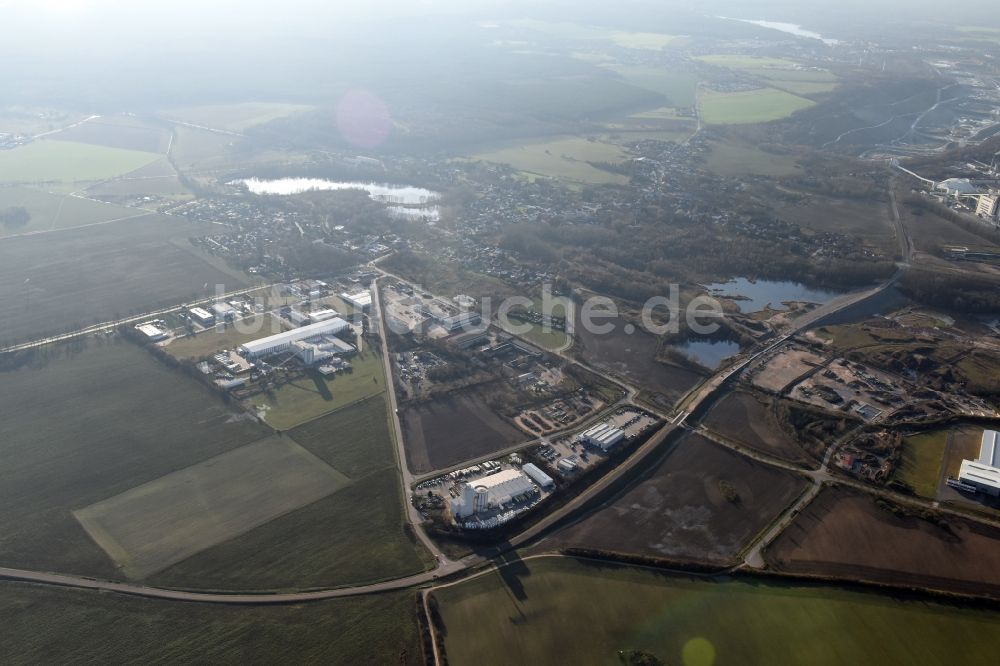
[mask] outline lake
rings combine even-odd
[[[814,39],[818,40],[829,46],[837,45],[841,42],[835,39],[825,38],[820,34],[803,28],[799,25],[791,23],[760,20],[736,19],[728,19],[755,25],[761,27],[776,30],[799,37]]]
[[[356,190],[366,191],[372,199],[396,205],[425,205],[440,199],[439,193],[423,188],[411,186],[369,182],[338,181],[316,178],[291,178],[269,179],[248,178],[233,181],[229,184],[244,184],[251,193],[261,195],[292,195],[312,191]]]
[[[740,351],[740,346],[737,342],[721,340],[716,341],[710,340],[689,340],[683,344],[674,346],[675,348],[689,356],[708,369],[715,370],[720,366],[723,360],[736,354]]]
[[[752,282],[745,278],[738,278],[734,281],[706,285],[707,290],[712,296],[733,298],[740,311],[745,313],[762,311],[769,306],[776,310],[786,309],[783,304],[787,302],[802,302],[824,304],[840,294],[836,292],[809,288],[797,282],[759,280]]]

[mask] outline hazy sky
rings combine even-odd
[[[723,29],[714,16],[794,22],[836,38],[849,40],[853,32],[872,38],[893,34],[886,24],[896,20],[925,22],[949,20],[965,25],[987,25],[1000,19],[993,7],[997,0],[964,0],[942,13],[939,0],[715,0],[698,4],[685,0],[241,0],[0,0],[0,83],[0,105],[31,99],[95,106],[118,96],[127,105],[182,95],[192,97],[216,91],[221,98],[242,89],[248,95],[272,90],[277,95],[324,95],[317,83],[346,79],[367,68],[376,81],[387,68],[421,65],[429,77],[450,76],[449,67],[466,61],[490,66],[481,49],[490,39],[476,32],[472,20],[522,18],[598,24],[615,28],[681,34]],[[906,38],[908,31],[896,24],[896,34]]]

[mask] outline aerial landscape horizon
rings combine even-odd
[[[519,0],[129,2],[122,0],[0,0],[7,29],[0,56],[0,442],[0,617],[6,624],[2,663],[616,664],[625,666],[755,664],[994,664],[1000,619],[1000,18],[986,0],[945,8],[928,0],[809,2]]]

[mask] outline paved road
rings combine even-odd
[[[135,584],[114,582],[77,576],[0,567],[0,579],[19,581],[74,588],[105,591],[157,599],[193,602],[244,605],[275,605],[315,601],[383,592],[423,585],[438,577],[433,571],[369,585],[333,589],[288,593],[239,594],[210,592],[195,592],[154,587]],[[460,563],[452,563],[456,571],[466,567]]]
[[[392,371],[385,320],[382,315],[382,308],[380,291],[377,278],[371,286],[373,294],[370,321],[376,327],[381,339],[386,391],[392,425],[403,496],[407,518],[415,534],[428,550],[435,558],[437,565],[434,571],[441,574],[452,573],[455,565],[428,536],[423,527],[423,518],[410,499],[415,478],[408,467]]]
[[[202,299],[196,300],[133,316],[110,322],[106,322],[79,329],[75,331],[39,339],[15,345],[0,349],[0,353],[23,351],[55,343],[67,341],[115,329],[122,325],[142,322],[191,307],[211,303],[220,299],[226,299],[255,292],[264,289],[270,288],[273,284],[266,284],[232,291]]]

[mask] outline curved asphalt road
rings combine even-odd
[[[473,555],[458,561],[448,560],[422,529],[420,515],[409,501],[410,485],[413,479],[406,464],[394,390],[388,391],[407,515],[418,537],[436,558],[439,565],[433,570],[407,577],[366,585],[323,590],[282,593],[249,593],[245,594],[185,591],[101,580],[79,576],[0,567],[0,579],[12,580],[82,589],[101,590],[150,598],[192,602],[247,605],[290,604],[378,593],[418,586],[486,562],[485,558]],[[526,543],[586,503],[597,493],[644,459],[676,428],[683,427],[688,416],[726,384],[728,380],[760,357],[775,350],[789,338],[825,317],[876,295],[895,284],[908,265],[912,256],[912,246],[899,218],[894,195],[890,192],[894,221],[903,261],[898,271],[886,281],[872,289],[845,295],[797,319],[793,327],[762,349],[746,357],[705,381],[686,397],[678,414],[625,461],[564,506],[546,516],[533,526],[510,541],[512,548]],[[374,287],[373,318],[381,330],[384,324],[381,318],[381,305],[376,282]],[[390,390],[392,385],[387,343],[383,338],[383,359]],[[771,535],[770,530],[761,541],[763,545]]]

